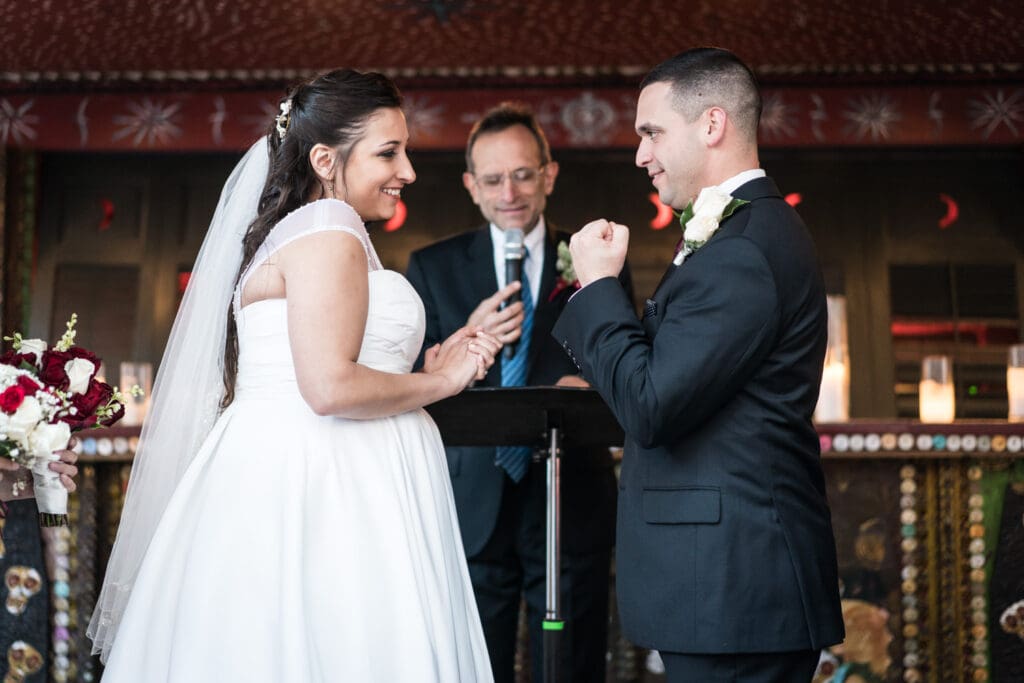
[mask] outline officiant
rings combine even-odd
[[[547,221],[544,212],[560,171],[533,111],[516,103],[504,103],[485,113],[473,126],[468,138],[463,183],[484,218],[482,226],[412,253],[406,275],[423,299],[426,312],[425,350],[465,324],[480,325],[514,351],[501,357],[478,386],[586,386],[572,363],[551,336],[551,328],[576,286],[570,263],[558,259],[558,245],[570,239]],[[452,447],[446,449],[464,545],[496,682],[512,683],[520,602],[526,601],[533,680],[542,681],[542,622],[545,604],[545,468],[527,447]],[[609,450],[601,448],[566,454],[562,466],[562,520],[561,599],[566,619],[561,680],[589,683],[605,680],[610,567],[617,488]],[[505,282],[506,231],[520,230],[525,249],[521,282]],[[619,279],[627,292],[633,291],[627,267]],[[522,301],[502,305],[517,292]]]

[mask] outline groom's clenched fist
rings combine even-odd
[[[629,231],[626,226],[601,219],[587,224],[571,237],[570,248],[575,273],[582,287],[592,282],[605,277],[617,277],[622,269],[625,261],[629,238]]]

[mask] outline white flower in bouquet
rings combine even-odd
[[[9,418],[5,432],[8,438],[18,442],[22,446],[27,445],[29,434],[43,418],[42,408],[38,400],[34,397],[29,396],[24,398],[20,406]]]
[[[67,391],[69,395],[84,393],[88,388],[97,367],[90,361],[83,358],[75,358],[65,363],[64,368],[68,378],[69,385]]]
[[[37,367],[39,365],[42,355],[49,347],[45,341],[40,339],[22,339],[20,343],[20,353],[27,354],[35,354]]]
[[[53,452],[66,448],[71,436],[70,426],[63,422],[58,422],[53,424],[45,423],[38,424],[28,436],[28,446],[29,450],[35,458],[53,461],[58,460]]]

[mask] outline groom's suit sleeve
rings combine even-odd
[[[668,276],[656,294],[655,320],[638,321],[618,281],[609,277],[592,283],[578,292],[566,306],[552,333],[608,404],[628,436],[646,448],[670,444],[705,421],[733,397],[753,375],[766,356],[777,331],[778,309],[776,286],[770,268],[759,248],[745,237],[724,237],[706,244],[697,258],[692,257]]]

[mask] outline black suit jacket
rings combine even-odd
[[[617,589],[624,632],[634,642],[666,651],[692,653],[764,652],[817,649],[839,642],[843,636],[835,548],[816,433],[811,421],[819,387],[827,334],[825,294],[813,244],[800,218],[782,198],[772,180],[765,178],[745,183],[733,196],[752,202],[733,213],[705,245],[667,273],[637,322],[616,280],[608,278],[590,284],[572,298],[553,332],[610,406],[628,435],[620,483],[617,543]]]
[[[422,298],[426,314],[424,350],[445,339],[462,326],[483,298],[491,295],[498,289],[490,230],[486,224],[479,229],[458,235],[414,252],[410,257],[407,278]],[[615,491],[611,477],[612,463],[606,449],[569,452],[563,462],[563,494],[566,500],[578,501],[571,507],[563,502],[563,523],[573,532],[563,535],[566,550],[582,552],[610,547],[614,538]],[[494,448],[450,447],[446,451],[466,554],[471,557],[480,552],[493,532],[501,504],[504,472],[494,464]],[[570,239],[568,234],[556,233],[553,238],[550,230],[545,242],[545,253],[531,336],[527,385],[553,385],[561,376],[578,374],[578,370],[551,335],[552,327],[573,290],[565,289],[552,296],[558,277],[556,266],[558,241]],[[479,386],[501,387],[501,360],[500,355]],[[626,300],[632,302],[631,285],[627,269],[622,276]],[[423,365],[421,355],[416,367]]]

